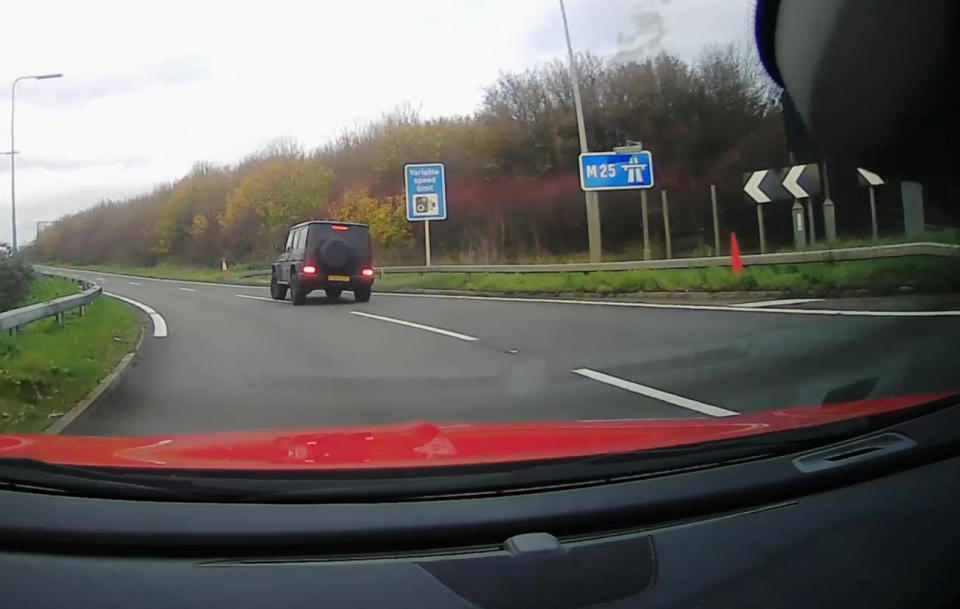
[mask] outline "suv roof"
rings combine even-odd
[[[369,228],[368,225],[361,223],[349,222],[330,220],[312,220],[310,221],[305,221],[292,226],[287,230],[292,230],[296,228],[309,225],[330,225],[334,224],[364,228]]]

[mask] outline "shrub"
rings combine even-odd
[[[7,254],[4,245],[0,243],[0,312],[15,308],[28,292],[32,276],[32,272],[29,266],[24,265],[21,257]]]

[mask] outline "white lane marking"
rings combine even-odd
[[[95,277],[95,280],[98,281],[104,281],[106,280],[102,277]]]
[[[439,334],[466,341],[476,341],[479,340],[475,337],[458,333],[443,329],[407,321],[394,318],[376,315],[358,311],[351,311],[351,314],[368,318],[392,323],[414,328]]]
[[[134,282],[133,281],[129,282],[129,285],[138,286],[142,284],[138,282]]]
[[[180,291],[189,292],[195,292],[196,290],[192,288],[189,288],[182,287],[178,288]]]
[[[125,302],[142,310],[150,317],[153,324],[155,338],[162,338],[168,336],[168,327],[164,318],[155,310],[151,307],[143,303],[114,293],[106,292],[102,293],[106,295]]]
[[[504,302],[585,305],[638,308],[729,312],[741,313],[745,312],[775,314],[878,317],[960,317],[960,310],[920,311],[881,311],[859,310],[801,309],[790,309],[718,305],[666,304],[613,301],[600,301],[569,299],[537,298],[455,295],[402,293],[398,292],[377,292],[378,297],[385,296],[471,300]]]
[[[264,301],[281,303],[282,301],[276,300],[272,298],[256,296],[251,295],[239,294],[235,294],[236,297],[241,298],[255,300],[259,300]]]
[[[784,306],[809,303],[814,302],[820,302],[824,300],[820,298],[797,298],[795,299],[787,299],[760,301],[734,304],[730,306],[737,307],[755,307]]]
[[[704,403],[681,396],[665,392],[654,388],[639,384],[587,368],[581,368],[572,371],[573,373],[607,384],[691,410],[710,416],[719,417],[736,416],[740,413]]]

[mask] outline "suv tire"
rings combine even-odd
[[[295,272],[291,274],[290,285],[291,301],[294,306],[301,306],[305,304],[306,300],[306,293]]]
[[[371,297],[372,290],[372,286],[365,286],[361,287],[354,288],[354,297],[356,302],[364,303],[370,301]]]
[[[288,289],[286,285],[280,285],[274,273],[271,278],[270,289],[271,297],[275,300],[284,300],[286,297]]]

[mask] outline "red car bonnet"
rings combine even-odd
[[[664,420],[537,422],[514,423],[437,423],[423,422],[357,427],[330,427],[261,431],[223,432],[200,434],[109,437],[0,434],[0,458],[30,458],[58,464],[142,468],[262,470],[321,470],[412,467],[502,463],[655,449],[797,429],[898,410],[954,394],[944,393],[876,399],[812,407],[802,407],[746,414],[731,417]]]

